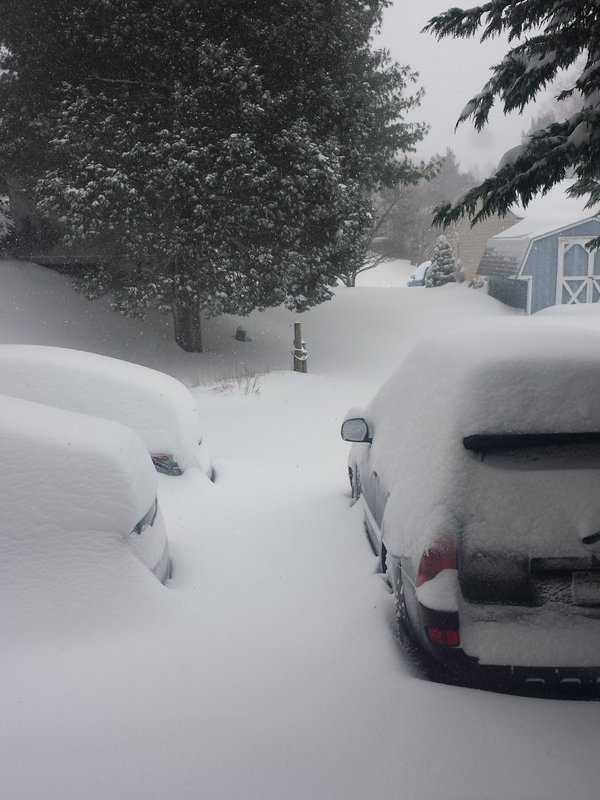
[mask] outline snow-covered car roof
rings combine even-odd
[[[27,345],[1,345],[0,350],[0,393],[83,413],[111,419],[133,428],[144,441],[151,453],[170,453],[183,469],[197,465],[207,470],[207,457],[198,446],[201,436],[197,405],[192,393],[176,379],[150,368],[97,354],[62,348]]]
[[[105,419],[79,414],[45,405],[0,395],[0,482],[2,501],[0,505],[0,532],[3,537],[31,537],[30,546],[34,547],[34,540],[39,540],[40,530],[54,530],[61,536],[67,532],[108,531],[128,535],[153,502],[157,486],[157,477],[145,445],[131,428]]]
[[[396,417],[409,411],[421,417],[438,418],[442,428],[447,420],[452,420],[452,427],[458,425],[463,436],[491,431],[576,430],[592,425],[600,428],[600,336],[595,344],[595,333],[559,325],[537,326],[528,318],[492,322],[479,327],[471,335],[442,331],[418,342],[372,403],[372,412],[378,417],[390,414]]]

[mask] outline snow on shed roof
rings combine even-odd
[[[543,236],[594,217],[600,214],[600,206],[593,208],[586,208],[587,197],[570,197],[567,193],[568,188],[572,185],[572,180],[566,180],[556,185],[545,195],[536,197],[526,208],[516,206],[511,211],[522,218],[519,222],[492,238],[497,239],[524,238],[529,240]]]
[[[600,206],[585,209],[586,197],[570,197],[566,192],[572,184],[571,179],[558,184],[543,196],[538,196],[525,208],[516,206],[511,209],[514,214],[523,217],[520,221],[489,239],[478,269],[479,274],[484,275],[496,274],[511,276],[517,275],[525,259],[531,241],[543,237],[593,218],[600,215]]]

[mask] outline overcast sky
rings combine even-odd
[[[420,110],[414,116],[430,123],[431,130],[423,148],[423,156],[453,148],[464,168],[476,167],[485,171],[495,164],[508,148],[519,143],[521,132],[529,127],[532,114],[527,110],[523,118],[516,114],[506,118],[498,108],[491,113],[489,127],[478,135],[470,122],[463,123],[455,134],[454,129],[457,118],[468,100],[481,89],[488,78],[489,66],[500,61],[507,49],[506,41],[497,39],[482,44],[477,40],[445,40],[439,43],[430,34],[420,34],[421,30],[430,17],[453,6],[470,7],[472,0],[462,3],[455,0],[396,0],[385,14],[381,42],[399,63],[408,64],[420,73],[420,82],[427,92]]]

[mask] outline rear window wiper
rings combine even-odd
[[[463,438],[463,445],[468,450],[482,454],[493,452],[543,447],[556,447],[580,445],[600,444],[600,432],[586,432],[564,433],[560,433],[494,434],[481,434],[471,435]]]

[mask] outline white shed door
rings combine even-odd
[[[600,298],[600,257],[595,259],[595,251],[589,251],[586,246],[591,237],[560,237],[559,241],[557,287],[557,304],[570,304],[598,302]]]

